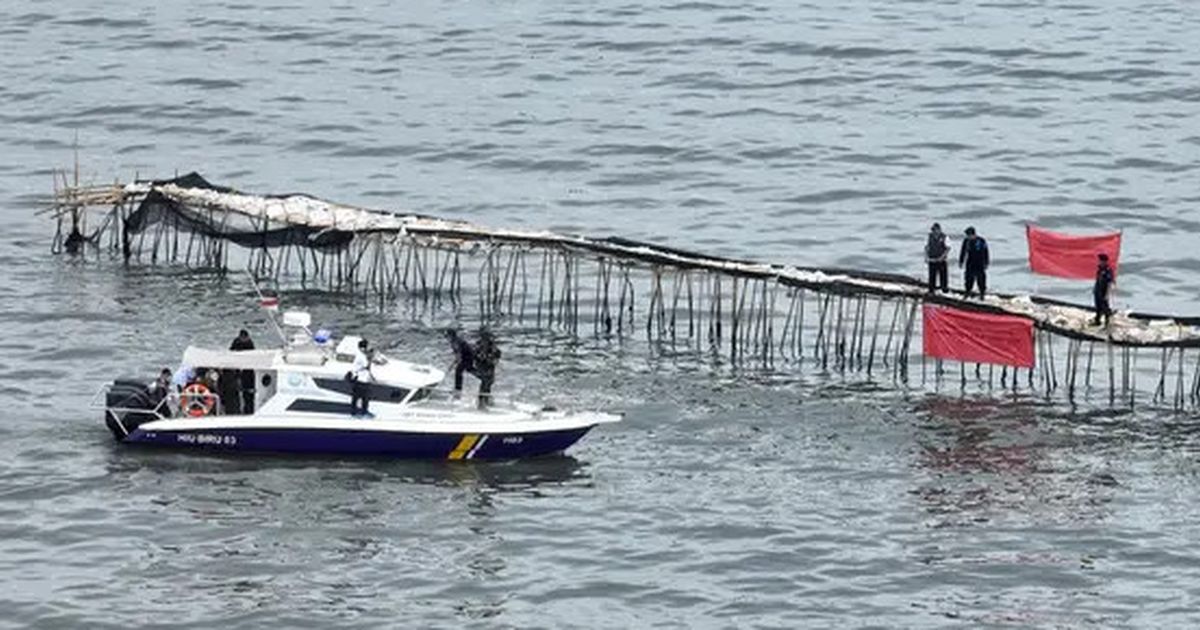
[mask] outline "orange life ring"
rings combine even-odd
[[[180,398],[181,406],[186,414],[191,417],[201,417],[207,415],[212,411],[214,404],[214,400],[208,387],[201,383],[192,383],[184,388]]]

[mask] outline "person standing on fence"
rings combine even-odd
[[[1098,265],[1093,294],[1096,313],[1091,325],[1100,326],[1102,316],[1104,325],[1108,326],[1111,321],[1112,310],[1109,301],[1110,290],[1114,283],[1114,275],[1107,254],[1101,252],[1098,256]]]
[[[967,297],[971,297],[976,283],[979,288],[979,295],[982,300],[986,293],[986,271],[990,261],[988,246],[985,240],[976,234],[975,228],[969,226],[965,231],[965,236],[960,250],[959,261],[960,268],[965,266],[965,292]]]
[[[931,293],[937,290],[944,292],[948,290],[948,275],[947,264],[948,246],[946,240],[946,236],[938,223],[934,223],[929,233],[925,250],[925,255],[928,267],[928,291]]]

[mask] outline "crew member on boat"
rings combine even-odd
[[[480,385],[478,399],[478,405],[480,409],[486,409],[491,403],[491,389],[495,379],[495,372],[501,353],[491,332],[486,327],[479,330],[479,341],[475,349],[475,374],[480,380]]]
[[[205,410],[204,414],[218,415],[223,411],[217,402],[220,401],[221,383],[219,370],[215,368],[198,368],[196,372],[197,379],[193,382],[202,386],[201,393],[197,395]]]
[[[362,338],[358,343],[350,374],[351,378],[351,416],[365,416],[369,414],[370,385],[372,381],[370,353],[368,342]],[[358,406],[361,401],[361,410]]]
[[[157,379],[150,385],[149,390],[155,411],[165,416],[170,417],[169,397],[172,388],[173,376],[170,368],[163,368],[160,373]]]
[[[255,375],[254,370],[238,370],[237,375],[237,380],[239,396],[232,398],[229,402],[239,408],[240,413],[249,415],[254,413],[256,388]],[[254,350],[255,346],[247,330],[241,329],[230,345],[230,351],[241,351]]]
[[[480,380],[478,399],[478,406],[482,409],[489,406],[491,397],[491,388],[494,383],[496,366],[501,355],[493,334],[486,327],[479,330],[479,341],[474,347],[459,335],[456,329],[448,328],[445,332],[455,356],[455,379],[454,386],[456,394],[462,392],[464,372],[471,373]]]
[[[176,392],[180,392],[195,379],[195,372],[192,367],[185,365],[181,365],[175,372],[171,379],[171,383]]]
[[[455,357],[454,372],[455,376],[454,389],[456,393],[461,393],[463,385],[463,375],[465,371],[475,375],[474,350],[470,344],[460,336],[456,328],[446,328],[445,333]]]

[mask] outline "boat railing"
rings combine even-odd
[[[224,407],[220,396],[213,392],[185,393],[171,390],[154,408],[144,408],[113,406],[107,404],[107,396],[113,387],[111,383],[100,387],[89,402],[89,408],[114,412],[117,422],[121,424],[121,415],[128,413],[151,414],[158,419],[187,416],[194,417],[202,417],[208,415],[224,415]],[[205,409],[204,413],[188,413],[189,406],[192,402],[200,405],[194,409]]]

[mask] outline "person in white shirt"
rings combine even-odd
[[[191,383],[195,376],[195,370],[189,366],[181,365],[172,376],[171,383],[177,393],[182,391],[184,387]]]
[[[359,341],[351,369],[351,416],[363,416],[368,415],[368,408],[370,396],[370,384],[373,379],[370,369],[368,342],[364,339]],[[361,400],[361,409],[358,407]]]

